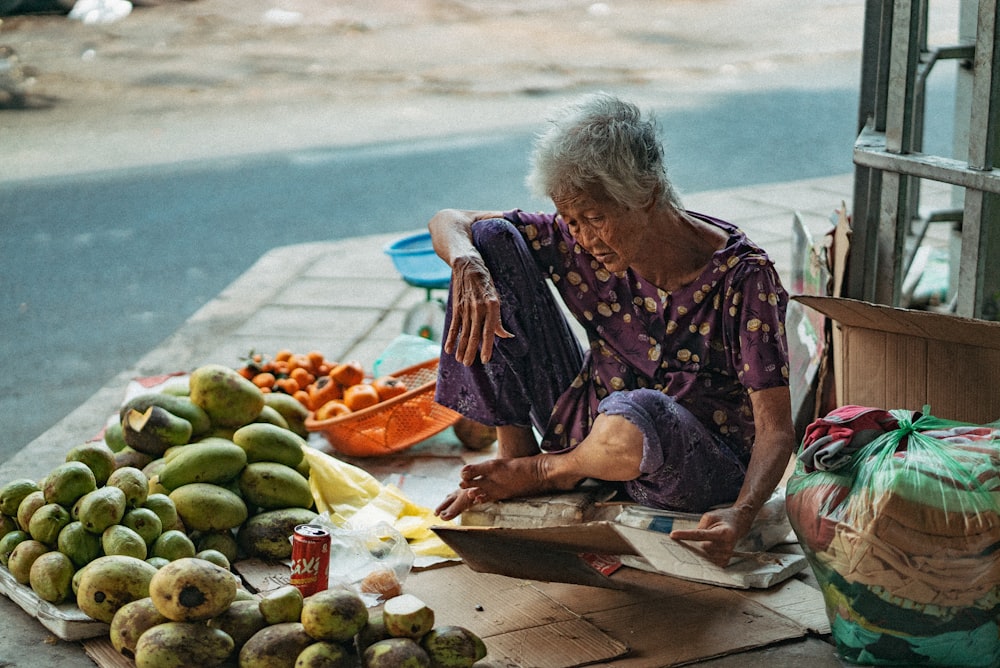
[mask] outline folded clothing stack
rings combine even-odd
[[[846,406],[813,423],[806,431],[795,472],[786,485],[788,518],[822,587],[838,652],[848,661],[868,665],[1000,666],[1000,558],[1000,426],[958,423],[916,413]]]

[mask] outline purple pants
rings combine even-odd
[[[473,226],[473,241],[492,274],[501,301],[501,322],[515,336],[509,339],[495,338],[492,360],[466,367],[442,351],[436,393],[436,401],[486,425],[534,426],[541,434],[558,427],[549,420],[559,398],[579,374],[585,362],[581,347],[519,231],[505,219],[480,221]],[[652,389],[634,389],[612,393],[589,410],[590,421],[600,413],[620,415],[642,430],[644,440],[640,477],[624,484],[625,492],[636,502],[650,507],[695,513],[735,500],[745,474],[745,467],[727,445],[668,395]],[[446,316],[446,330],[451,321],[450,299]]]

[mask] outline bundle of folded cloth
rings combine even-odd
[[[786,506],[790,522],[821,585],[838,651],[849,662],[872,665],[1000,667],[1000,444],[1000,424],[976,425],[943,420],[927,414],[847,405],[812,423],[806,430],[794,472],[786,486]]]

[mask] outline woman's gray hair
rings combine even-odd
[[[631,208],[640,208],[648,204],[653,196],[659,195],[660,204],[682,208],[679,197],[666,175],[662,145],[658,136],[659,126],[651,114],[645,118],[635,105],[604,93],[586,96],[560,110],[550,122],[550,127],[536,137],[527,184],[536,196],[555,199],[584,192],[593,195],[604,195],[621,205]]]

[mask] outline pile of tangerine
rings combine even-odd
[[[404,381],[389,375],[368,379],[361,363],[355,360],[340,362],[327,360],[321,352],[313,351],[302,354],[283,348],[270,359],[259,353],[251,352],[238,372],[265,392],[281,392],[292,396],[313,413],[316,420],[323,420],[367,408],[405,393],[408,389]]]

